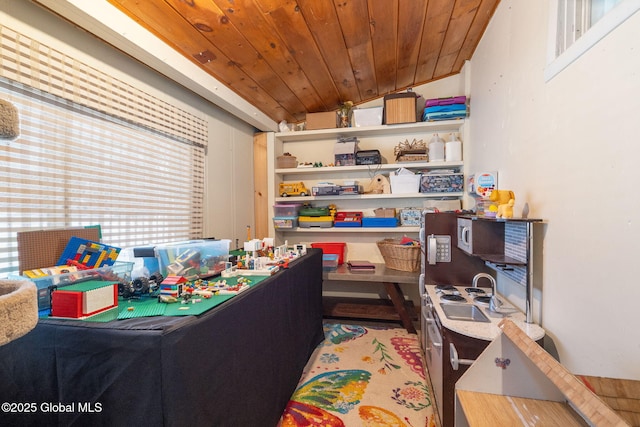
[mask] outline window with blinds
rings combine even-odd
[[[0,101],[17,111],[18,136],[0,137],[0,278],[18,271],[16,232],[40,229],[101,225],[103,243],[120,247],[202,238],[203,228],[204,163],[207,138],[206,121],[87,66],[5,27],[0,27],[2,57],[0,64]]]

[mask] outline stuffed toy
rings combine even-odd
[[[508,203],[510,199],[515,199],[515,195],[513,191],[509,190],[499,190],[495,189],[490,194],[490,200],[495,203],[499,205]]]
[[[509,190],[493,190],[490,195],[490,200],[498,205],[498,210],[496,214],[496,218],[513,218],[513,208],[515,201],[515,195],[513,191]]]
[[[513,213],[514,199],[510,199],[506,204],[502,204],[498,206],[498,210],[496,214],[496,218],[513,218]]]
[[[364,194],[391,194],[391,189],[390,185],[389,180],[385,175],[378,174],[373,177],[368,185],[364,189]]]

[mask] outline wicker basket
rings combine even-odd
[[[420,265],[420,246],[416,245],[401,245],[398,240],[390,239],[386,239],[376,243],[384,259],[386,267],[392,269],[404,271],[415,272],[419,271]]]
[[[290,155],[281,155],[283,156],[278,156],[276,160],[276,167],[279,168],[296,168],[298,164],[297,161],[297,157]]]

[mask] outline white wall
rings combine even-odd
[[[209,117],[209,146],[206,166],[205,205],[205,236],[228,239],[232,240],[232,249],[236,248],[236,240],[240,246],[246,239],[248,225],[255,229],[254,219],[253,176],[253,140],[254,128],[232,116],[221,112],[215,117]]]
[[[0,23],[76,58],[88,65],[99,69],[201,117],[205,117],[209,124],[209,145],[206,163],[205,205],[204,225],[205,237],[212,237],[244,240],[246,236],[246,226],[253,223],[252,159],[253,127],[238,119],[214,105],[119,52],[92,36],[30,2],[10,0],[0,0]]]
[[[636,314],[640,300],[640,266],[638,244],[640,240],[640,199],[637,195],[640,147],[638,121],[640,109],[640,13],[633,16],[547,84],[543,78],[546,57],[549,11],[549,2],[502,0],[470,63],[471,111],[471,154],[467,161],[470,171],[499,170],[499,187],[514,190],[517,198],[516,213],[528,202],[531,216],[544,219],[543,267],[539,319],[558,349],[560,360],[572,373],[640,380],[640,329]],[[517,299],[524,292],[501,278],[499,289]]]

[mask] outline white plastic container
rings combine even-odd
[[[430,141],[428,148],[429,162],[441,162],[445,160],[445,147],[444,140],[437,134],[435,134]]]
[[[419,174],[405,174],[401,175],[390,175],[391,194],[404,194],[417,193],[419,192],[421,175]]]
[[[462,143],[453,132],[450,140],[446,142],[445,147],[445,158],[447,162],[456,162],[462,160]]]
[[[159,262],[161,273],[164,277],[170,275],[183,276],[189,280],[201,277],[208,277],[218,273],[225,269],[225,264],[228,260],[231,240],[226,239],[220,240],[196,240],[173,243],[155,247],[156,256]]]

